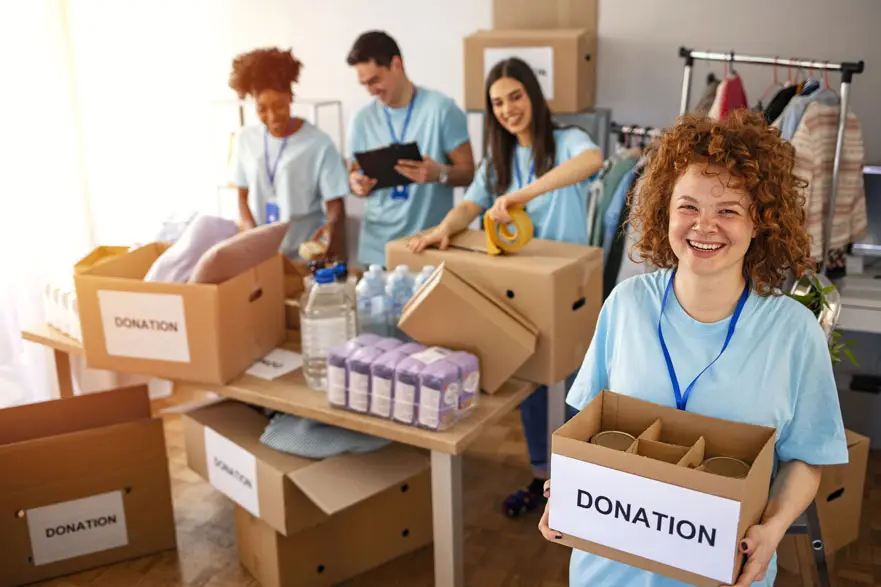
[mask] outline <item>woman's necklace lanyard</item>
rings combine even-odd
[[[518,185],[518,189],[523,189],[524,185],[523,183],[517,154],[515,152],[514,161],[514,169]],[[532,183],[535,177],[535,165],[534,160],[531,164],[529,176],[528,175],[526,186]]]
[[[729,324],[725,340],[721,350],[715,359],[702,370],[687,387],[683,396],[681,391],[671,358],[662,333],[662,319],[668,295],[670,291],[675,273],[674,269],[669,279],[663,296],[660,315],[658,323],[658,336],[674,392],[677,408],[681,410],[685,410],[690,395],[697,381],[724,353],[731,340],[749,293],[749,283],[745,285]]]
[[[285,148],[290,136],[290,131],[294,121],[290,121],[289,125],[278,152],[275,158],[274,163],[271,168],[269,163],[268,142],[268,127],[264,132],[264,163],[272,194],[272,201],[266,202],[266,223],[269,224],[279,221],[279,210],[277,201],[276,201],[274,181],[281,156]]]
[[[399,144],[403,143],[412,115],[418,92],[416,86],[414,86],[412,96],[408,107],[403,126],[400,140],[397,138],[391,118],[388,107],[384,107],[384,112],[391,138],[392,144]],[[404,186],[396,186],[393,190],[392,195],[392,199],[407,199],[409,195],[409,185]]]

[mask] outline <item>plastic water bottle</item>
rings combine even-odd
[[[404,265],[399,265],[395,269],[388,277],[386,283],[386,290],[388,313],[389,327],[391,335],[402,340],[407,339],[407,335],[398,329],[397,324],[401,316],[403,309],[413,294],[413,285],[414,281],[408,266]]]
[[[316,272],[314,285],[304,294],[301,303],[301,337],[304,375],[307,383],[311,388],[318,390],[326,390],[326,358],[329,350],[342,345],[355,336],[356,332],[354,301],[348,293],[346,284],[337,282],[333,269],[321,269]]]
[[[422,269],[417,275],[414,280],[413,292],[417,291],[422,285],[431,275],[435,271],[435,266],[431,265],[425,265]]]
[[[359,333],[370,333],[382,336],[388,336],[389,331],[386,298],[381,272],[374,271],[371,267],[363,276],[356,287]]]
[[[379,281],[382,285],[384,291],[385,288],[387,277],[386,273],[384,269],[381,265],[377,264],[370,264],[368,270],[378,276]]]

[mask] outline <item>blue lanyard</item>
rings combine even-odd
[[[396,136],[389,112],[388,106],[384,110],[384,111],[388,127],[391,135],[392,143],[398,144],[403,142],[408,128],[415,103],[417,95],[417,89],[414,85],[413,90],[413,94],[410,101],[403,126],[400,141]]]
[[[282,143],[275,159],[273,166],[270,169],[268,150],[268,127],[264,133],[264,156],[265,166],[270,185],[274,190],[274,180],[281,155],[286,145],[290,135],[288,134],[282,139]],[[290,122],[289,124],[288,131],[290,130]]]
[[[518,185],[518,189],[523,189],[524,185],[522,179],[521,173],[520,171],[517,153],[515,151],[514,158],[514,169],[517,180]],[[534,160],[531,164],[530,171],[527,181],[526,185],[531,184],[535,177],[535,165]]]
[[[660,315],[658,323],[658,335],[673,388],[678,410],[685,410],[688,399],[698,379],[722,356],[730,342],[743,309],[749,293],[749,283],[745,285],[729,324],[726,338],[721,350],[715,359],[700,372],[686,389],[683,397],[669,352],[663,336],[661,323],[667,299],[676,270],[672,271],[663,296]]]

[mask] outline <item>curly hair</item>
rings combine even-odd
[[[795,153],[791,144],[781,138],[779,130],[766,124],[762,115],[744,109],[733,112],[721,122],[702,116],[686,115],[679,118],[674,126],[666,131],[650,149],[646,167],[637,188],[629,194],[630,214],[628,220],[640,235],[631,252],[660,268],[676,267],[677,261],[669,241],[670,203],[675,183],[692,163],[724,167],[740,187],[752,195],[752,203],[749,211],[757,232],[745,255],[743,267],[744,276],[760,296],[776,295],[791,271],[797,278],[814,265],[810,257],[810,242],[806,227],[805,199],[801,191],[808,183],[793,174]],[[706,168],[704,174],[717,175]]]
[[[249,94],[253,97],[265,90],[273,90],[281,92],[290,92],[292,84],[298,81],[302,63],[294,57],[291,50],[286,51],[276,48],[265,48],[238,55],[233,61],[232,70],[229,81],[229,85],[242,99]]]

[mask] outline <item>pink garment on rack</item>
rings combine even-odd
[[[735,74],[727,77],[720,86],[720,91],[718,96],[719,102],[719,120],[724,120],[728,114],[738,109],[749,107],[743,84],[739,75]]]

